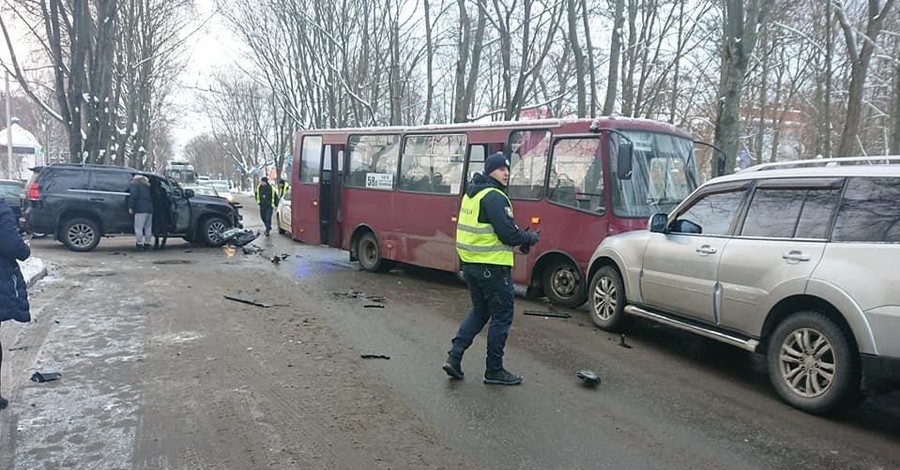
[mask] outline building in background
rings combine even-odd
[[[11,127],[0,130],[0,174],[9,179],[26,180],[32,175],[30,169],[36,166],[45,164],[43,148],[35,136],[19,124],[20,120],[16,118],[11,118]],[[8,168],[8,147],[11,142],[13,156],[12,161],[12,168]]]

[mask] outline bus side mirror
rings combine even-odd
[[[650,232],[655,233],[665,233],[667,228],[668,220],[667,214],[661,213],[657,213],[652,216],[649,222],[649,228]]]
[[[617,169],[616,174],[619,179],[627,180],[631,179],[633,170],[633,144],[629,142],[622,142],[618,144],[617,159]]]

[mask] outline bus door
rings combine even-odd
[[[292,226],[293,238],[307,244],[317,245],[322,243],[320,198],[321,198],[322,172],[322,161],[323,149],[322,136],[312,135],[304,135],[300,144],[300,157],[298,163],[298,182],[292,190]]]
[[[323,149],[322,160],[322,170],[319,195],[320,243],[335,247],[340,247],[341,240],[340,221],[340,195],[343,149],[342,145],[325,144]]]

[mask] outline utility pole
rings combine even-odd
[[[10,95],[9,74],[4,72],[5,82],[5,109],[6,115],[7,137],[7,173],[9,179],[18,179],[13,177],[13,148],[10,109]]]

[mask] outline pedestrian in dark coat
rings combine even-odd
[[[255,193],[256,201],[260,208],[260,215],[265,227],[265,235],[269,237],[271,229],[271,221],[274,208],[277,206],[277,194],[276,190],[269,182],[267,177],[262,177],[261,182],[256,189]]]
[[[136,239],[136,251],[145,251],[149,249],[152,232],[153,202],[150,183],[149,179],[145,175],[136,174],[128,188],[129,196],[128,200],[129,210],[129,214],[134,215],[134,227]]]
[[[9,320],[14,320],[25,323],[30,321],[30,312],[25,280],[18,265],[17,260],[23,261],[29,257],[31,253],[30,247],[23,241],[18,232],[15,218],[10,207],[0,198],[0,323]],[[8,404],[7,400],[0,396],[0,409],[4,409]],[[0,366],[2,366],[2,345],[0,345]]]

